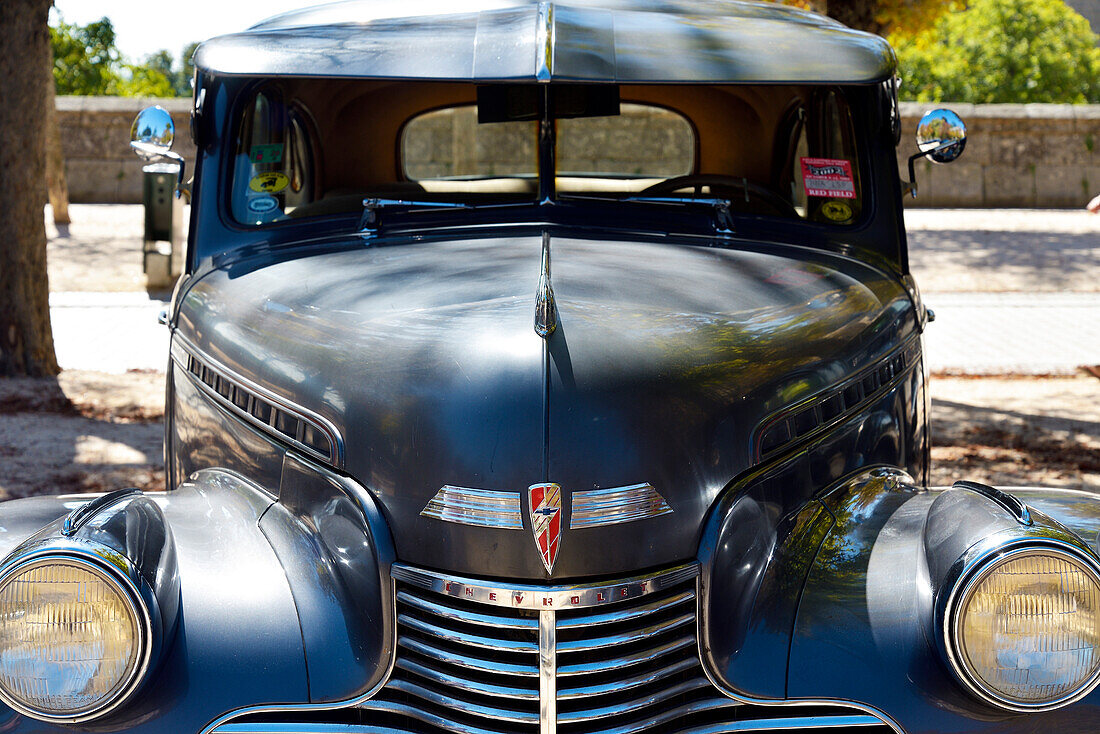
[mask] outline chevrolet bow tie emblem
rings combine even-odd
[[[552,574],[553,568],[560,545],[561,523],[561,490],[559,485],[552,483],[541,483],[529,486],[530,514],[535,541],[547,572]]]

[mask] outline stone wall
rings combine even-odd
[[[188,165],[187,178],[195,160],[195,148],[191,141],[189,132],[190,98],[147,99],[108,97],[61,96],[57,98],[58,119],[65,158],[70,200],[75,203],[140,203],[142,195],[142,167],[146,164],[130,149],[130,130],[136,114],[149,105],[159,104],[171,113],[175,127],[175,140],[173,150],[184,156]]]
[[[907,199],[907,205],[922,207],[965,207],[1080,208],[1100,190],[1100,105],[990,105],[944,104],[958,113],[967,124],[968,138],[965,153],[954,163],[938,165],[922,159],[915,164],[919,190],[917,199]],[[914,140],[916,126],[922,114],[936,105],[902,103],[903,130],[898,159],[903,178],[907,178],[906,157],[916,151]]]
[[[916,166],[920,195],[908,206],[935,207],[1023,207],[1078,208],[1100,190],[1100,105],[956,105],[949,105],[967,121],[969,136],[966,151],[956,163],[941,166],[922,160]],[[142,190],[141,171],[143,163],[129,149],[129,130],[136,113],[149,104],[159,104],[171,112],[176,125],[175,149],[193,166],[196,157],[188,129],[190,99],[141,100],[129,98],[59,97],[57,103],[72,202],[140,203]],[[904,179],[906,156],[915,151],[914,132],[919,117],[930,105],[902,103],[903,135],[898,157]]]

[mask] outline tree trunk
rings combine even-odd
[[[69,206],[69,198],[64,163],[64,158],[56,109],[55,81],[53,74],[53,51],[48,43],[46,49],[47,62],[46,72],[46,182],[55,225],[70,225]]]
[[[1,0],[0,5],[0,31],[4,35],[0,47],[0,222],[0,376],[24,375],[37,376],[53,375],[59,371],[54,350],[49,314],[45,232],[42,197],[45,169],[45,135],[46,95],[42,67],[49,45],[47,22],[51,0]]]

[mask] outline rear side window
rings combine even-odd
[[[299,207],[314,200],[316,175],[312,142],[309,137],[306,117],[299,109],[286,103],[279,89],[270,88],[257,93],[241,118],[233,161],[231,204],[233,216],[240,223],[258,225],[287,218]]]
[[[784,160],[779,190],[790,192],[791,200],[800,216],[815,222],[844,225],[854,223],[860,215],[863,203],[854,130],[849,106],[843,96],[834,89],[813,95],[793,110],[786,119],[786,128],[777,138],[778,142],[789,147],[778,152],[777,158]]]

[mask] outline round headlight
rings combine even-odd
[[[978,696],[1004,708],[1020,711],[1048,710],[1084,697],[1100,681],[1100,576],[1091,563],[1068,552],[1030,546],[1006,552],[974,573],[961,589],[950,620],[948,652],[963,680]]]
[[[0,582],[0,699],[15,709],[38,719],[76,721],[92,718],[125,695],[138,677],[145,653],[146,630],[132,594],[116,577],[94,565],[70,558],[46,557],[13,568]]]

